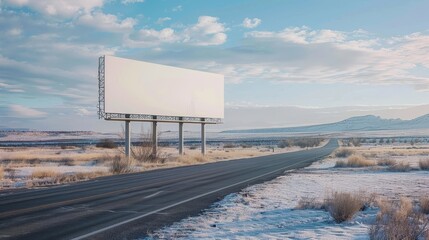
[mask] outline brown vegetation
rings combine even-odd
[[[429,159],[424,159],[426,160],[420,160],[419,162],[419,166],[421,170],[429,170]]]
[[[335,165],[335,167],[365,167],[374,166],[375,164],[375,162],[367,159],[361,155],[357,155],[355,154],[348,157],[347,161],[337,161]]]
[[[191,155],[187,154],[189,155],[184,155],[180,156],[177,158],[177,162],[188,165],[199,163],[203,163],[208,161],[208,160],[204,155],[200,154]]]
[[[402,198],[399,202],[394,202],[380,201],[379,204],[380,211],[377,216],[375,223],[370,228],[369,232],[370,238],[376,240],[381,239],[404,240],[402,239],[412,240],[417,239],[427,233],[428,218],[423,214],[415,210],[410,199],[406,198]]]
[[[362,194],[354,193],[335,192],[325,200],[326,209],[337,223],[340,223],[352,219],[355,214],[365,206],[364,198]]]
[[[102,171],[96,171],[94,172],[86,172],[72,173],[56,174],[52,175],[52,173],[50,177],[43,177],[37,178],[37,181],[33,181],[27,182],[27,187],[44,186],[52,185],[57,184],[61,184],[74,182],[92,179],[98,177],[107,175],[107,173]],[[42,176],[43,174],[39,175]]]
[[[334,154],[335,154],[335,157],[341,158],[345,158],[350,156],[355,153],[354,152],[354,151],[350,149],[346,148],[341,148],[337,150],[336,150]]]
[[[401,162],[400,163],[396,163],[396,164],[389,167],[388,169],[389,171],[398,172],[407,172],[411,170],[410,164],[409,163]]]
[[[289,139],[281,140],[278,145],[279,148],[283,148],[296,146],[301,148],[316,147],[320,145],[323,141],[325,139],[317,138],[295,138],[293,139]]]
[[[132,167],[134,162],[132,158],[130,158],[123,156],[118,155],[113,157],[112,162],[110,169],[110,172],[114,174],[117,174],[128,173],[132,171]]]
[[[37,179],[52,178],[57,177],[59,175],[57,171],[46,169],[40,169],[42,170],[37,170],[33,171],[31,175],[31,179]]]
[[[429,196],[425,196],[425,197],[420,198],[420,208],[421,212],[425,214],[429,214]]]
[[[318,202],[316,198],[304,197],[303,196],[298,202],[296,209],[304,210],[305,209],[311,209],[320,210],[325,209],[325,205],[321,202],[319,200]]]
[[[106,148],[110,149],[117,148],[117,144],[111,139],[103,139],[95,145],[97,146],[95,147],[102,148]]]
[[[377,161],[377,165],[380,166],[394,166],[396,163],[396,161],[392,159],[391,159],[383,158],[385,159],[381,159]]]

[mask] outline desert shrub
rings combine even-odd
[[[364,157],[360,155],[356,155],[356,154],[348,157],[347,161],[337,161],[335,165],[335,167],[365,167],[374,166],[375,164],[373,161],[369,160]]]
[[[153,163],[157,162],[161,162],[165,160],[164,156],[165,154],[162,149],[162,144],[158,144],[156,154],[153,153],[153,147],[154,145],[152,133],[151,131],[146,132],[142,130],[141,134],[140,132],[139,140],[130,147],[130,154],[133,159],[141,163],[146,162]],[[159,139],[161,135],[160,131],[157,135],[158,139]],[[125,153],[125,148],[121,148],[122,153]]]
[[[241,147],[244,148],[252,148],[252,145],[250,144],[241,144]]]
[[[370,239],[379,240],[389,239],[394,240],[400,240],[405,239],[410,240],[419,239],[419,237],[424,235],[426,231],[428,220],[425,215],[415,210],[412,205],[411,200],[403,198],[398,202],[388,202],[384,201],[379,203],[380,211],[377,216],[374,224],[370,227],[369,231]]]
[[[354,151],[350,149],[345,148],[341,148],[336,151],[335,152],[335,157],[341,158],[345,158],[350,156],[355,153],[354,152]]]
[[[426,160],[420,160],[419,162],[419,166],[421,170],[429,170],[429,159],[424,159]]]
[[[118,174],[131,172],[132,170],[133,160],[134,159],[123,156],[116,155],[118,156],[113,157],[112,162],[110,169],[110,173],[111,172],[114,174]]]
[[[70,158],[61,158],[63,159],[59,159],[58,162],[60,165],[69,166],[74,166],[75,164],[75,163],[74,159]]]
[[[300,210],[309,209],[314,209],[318,210],[325,209],[325,204],[324,206],[323,202],[317,201],[317,199],[316,198],[304,197],[298,201],[298,204],[296,208],[297,209],[302,209]]]
[[[396,164],[396,161],[392,159],[381,159],[377,161],[377,165],[382,166],[392,166]]]
[[[190,150],[194,150],[198,148],[197,146],[193,145],[189,147]]]
[[[429,214],[429,196],[424,197],[420,198],[420,208],[421,212],[425,214]]]
[[[158,155],[161,153],[158,150],[156,155],[153,154],[153,148],[152,144],[140,143],[132,146],[131,145],[130,152],[131,155],[136,161],[141,162],[155,162],[157,161],[157,154]]]
[[[111,139],[103,139],[95,145],[97,146],[95,147],[102,148],[106,148],[110,149],[117,148],[117,146],[115,142]]]
[[[343,167],[347,167],[348,166],[346,161],[342,160],[338,160],[338,162],[337,160],[334,167],[339,168]]]
[[[4,178],[4,167],[2,166],[0,166],[0,180],[3,180]]]
[[[43,169],[41,170],[36,170],[32,172],[31,177],[33,179],[53,178],[58,176],[59,175],[56,171],[52,170],[47,170]]]
[[[9,179],[13,181],[14,180],[15,180],[17,176],[16,177],[17,170],[13,168],[5,168],[4,171],[5,172],[7,173]],[[3,176],[4,178],[4,175]]]
[[[354,146],[357,147],[361,146],[361,139],[357,138],[354,138],[350,139],[349,143]]]
[[[280,148],[284,148],[292,146],[291,145],[289,141],[287,140],[282,140],[278,143],[278,147]]]
[[[223,148],[234,148],[237,146],[235,144],[229,143],[225,143],[223,146]]]
[[[409,164],[410,163],[400,162],[393,165],[388,168],[389,171],[398,172],[407,172],[411,170],[411,168]]]
[[[97,177],[106,175],[106,172],[100,171],[97,171],[93,172],[81,172],[69,174],[70,173],[62,174],[61,174],[57,176],[53,179],[53,182],[58,184],[62,183],[66,183],[79,181],[88,180]]]
[[[204,157],[205,156],[201,154],[197,154],[195,155],[183,155],[178,157],[177,160],[177,161],[181,163],[188,164],[202,163],[207,161],[208,160]]]
[[[74,146],[62,145],[59,147],[63,150],[70,149],[74,149],[75,147]]]
[[[282,140],[278,143],[278,147],[281,148],[296,146],[302,148],[314,147],[318,146],[322,143],[324,139],[318,138],[292,138],[290,139]]]
[[[360,194],[354,193],[334,192],[330,197],[325,200],[325,205],[327,210],[333,218],[335,222],[340,223],[352,219],[355,214],[365,206],[364,197]]]

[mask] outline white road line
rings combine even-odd
[[[157,192],[152,194],[145,197],[143,198],[145,199],[153,197],[161,193],[163,191],[159,191]]]
[[[297,162],[297,163],[290,165],[286,167],[275,170],[267,173],[238,182],[221,188],[204,193],[185,200],[169,205],[164,207],[144,214],[124,221],[114,224],[110,226],[106,227],[100,229],[80,236],[72,239],[73,240],[78,240],[86,238],[105,231],[119,226],[145,217],[159,212],[176,206],[205,196],[237,185],[247,182],[248,182],[279,171],[283,171],[283,169],[286,169],[298,164],[302,163],[301,162]]]

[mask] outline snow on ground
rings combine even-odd
[[[429,171],[389,172],[382,168],[333,168],[336,158],[328,158],[305,169],[290,172],[269,182],[252,186],[245,189],[240,193],[230,194],[201,215],[185,219],[153,234],[146,239],[155,239],[160,238],[173,239],[368,239],[368,232],[369,226],[375,219],[378,209],[372,208],[360,212],[350,221],[339,224],[335,223],[326,211],[320,210],[300,210],[296,209],[299,200],[303,198],[313,198],[322,202],[326,195],[335,191],[346,192],[364,192],[369,195],[372,193],[392,199],[398,199],[401,195],[417,199],[424,194],[429,194]],[[406,160],[407,156],[401,159]]]

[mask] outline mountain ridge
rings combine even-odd
[[[256,129],[230,130],[223,131],[223,133],[270,133],[293,132],[332,132],[355,131],[367,131],[390,130],[403,130],[418,129],[429,128],[429,114],[426,114],[410,120],[394,119],[384,119],[378,116],[372,115],[357,116],[348,118],[338,122],[314,125],[307,126],[289,127],[264,128]]]

